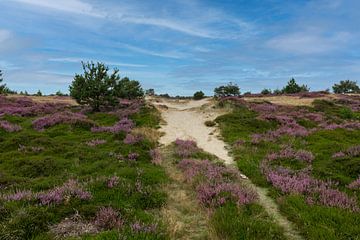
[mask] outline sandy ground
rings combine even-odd
[[[183,100],[154,99],[150,101],[160,109],[163,119],[166,123],[161,126],[161,131],[165,133],[160,139],[161,144],[167,145],[173,142],[177,139],[190,140],[196,141],[199,147],[206,151],[215,155],[227,164],[233,164],[233,159],[228,154],[225,143],[219,139],[219,133],[216,128],[205,126],[205,121],[214,120],[216,117],[225,113],[224,111],[214,109],[213,104],[211,99],[205,99],[197,101]]]
[[[222,110],[214,107],[214,103],[212,99],[208,98],[199,101],[189,100],[176,100],[160,98],[148,98],[147,100],[157,107],[161,113],[162,117],[165,122],[161,125],[160,131],[164,132],[164,134],[160,139],[160,143],[166,146],[177,139],[188,139],[195,140],[200,148],[216,156],[228,165],[234,165],[234,160],[228,153],[226,144],[219,138],[219,132],[216,127],[206,127],[204,123],[208,120],[214,120],[216,117],[226,113],[226,110]],[[261,188],[253,184],[245,175],[241,174],[242,178],[244,178],[244,182],[256,191],[259,196],[259,203],[264,207],[267,212],[285,231],[285,235],[290,239],[303,239],[294,228],[293,224],[286,219],[280,212],[277,205],[272,198],[268,196],[267,189]]]

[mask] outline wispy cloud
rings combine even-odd
[[[32,5],[37,7],[46,8],[58,11],[66,12],[71,13],[86,15],[94,17],[105,17],[106,15],[105,13],[98,10],[94,8],[91,4],[78,0],[63,0],[59,1],[39,0],[12,0],[18,2],[25,4]]]
[[[52,58],[48,59],[48,61],[55,62],[74,63],[79,63],[83,61],[85,62],[89,61],[102,62],[109,65],[116,66],[128,67],[132,67],[141,68],[149,66],[147,65],[139,64],[135,64],[116,62],[103,60],[84,58],[80,58],[67,57],[63,58]]]
[[[163,52],[150,50],[127,44],[117,44],[121,47],[129,50],[135,52],[153,56],[167,58],[180,59],[188,57],[188,54],[174,50],[174,51]]]

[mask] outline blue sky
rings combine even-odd
[[[81,73],[81,60],[101,61],[113,68],[118,68],[122,75],[140,81],[145,88],[155,88],[156,92],[177,95],[190,95],[198,89],[211,94],[214,87],[231,81],[237,83],[243,92],[248,91],[257,92],[265,88],[280,88],[293,76],[298,82],[306,84],[313,90],[329,89],[334,83],[344,79],[358,80],[360,75],[360,0],[294,0],[290,1],[276,0],[217,0],[156,0],[129,1],[122,0],[0,0],[0,67],[4,72],[4,78],[8,86],[13,89],[34,92],[39,89],[46,93],[52,93],[58,90],[67,91],[75,73]]]

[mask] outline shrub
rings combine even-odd
[[[37,96],[42,96],[42,93],[39,89],[38,92],[34,95]]]
[[[261,93],[261,94],[266,95],[273,93],[271,91],[271,89],[266,89],[266,88],[262,90]]]
[[[301,86],[297,84],[294,78],[290,79],[286,86],[282,89],[282,93],[287,93],[289,94],[303,92],[308,92],[309,90],[309,88],[305,85],[301,85]]]
[[[237,85],[230,82],[230,83],[225,86],[220,86],[214,89],[215,97],[224,97],[235,96],[239,96],[240,94],[240,89]]]
[[[1,69],[0,72],[0,94],[4,93],[5,87],[6,89],[6,84],[1,84],[3,80],[2,75],[3,75]]]
[[[212,127],[216,125],[216,123],[214,121],[208,120],[206,122],[205,120],[205,125],[208,127]]]
[[[84,74],[76,74],[71,86],[69,88],[71,96],[80,104],[89,104],[94,111],[99,111],[101,106],[114,106],[118,102],[118,98],[125,98],[132,99],[143,96],[143,91],[138,81],[130,80],[127,77],[120,80],[120,76],[118,74],[119,70],[115,69],[111,75],[108,74],[109,68],[102,63],[97,63],[96,66],[93,62],[87,63],[82,62]]]
[[[199,100],[204,98],[205,94],[201,91],[198,91],[194,93],[193,98],[195,100]]]
[[[344,93],[360,93],[360,89],[356,81],[346,80],[342,80],[344,81],[340,81],[340,83],[336,84],[334,84],[332,88],[333,88],[334,93],[339,93],[337,94]]]

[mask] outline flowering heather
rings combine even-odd
[[[352,182],[347,186],[349,189],[353,189],[356,190],[360,189],[360,174],[359,176],[356,180]]]
[[[22,129],[21,126],[14,124],[11,123],[5,120],[0,120],[0,129],[4,129],[7,132],[16,132],[21,130]]]
[[[343,152],[336,152],[338,153],[334,153],[332,156],[332,158],[342,158],[346,157],[346,154]]]
[[[128,133],[123,141],[125,144],[129,144],[130,145],[135,144],[141,141],[144,138],[140,135],[134,135],[130,133]]]
[[[88,119],[85,115],[78,113],[74,113],[69,111],[65,111],[63,112],[58,112],[51,115],[48,115],[37,119],[32,122],[33,128],[39,131],[41,131],[48,127],[50,127],[58,124],[65,123],[70,124],[83,123],[91,125],[94,125],[94,123]]]
[[[155,233],[157,230],[158,224],[154,223],[155,224],[148,224],[142,223],[138,221],[136,221],[136,222],[130,225],[130,227],[133,233]]]
[[[159,149],[151,149],[149,152],[149,153],[151,157],[151,163],[155,165],[160,165],[162,161],[162,157],[161,153]]]
[[[37,196],[41,204],[41,205],[60,204],[64,201],[69,199],[70,197],[74,197],[83,200],[88,200],[92,197],[90,193],[82,189],[79,183],[75,180],[70,179],[61,186],[60,187],[56,187],[46,192],[40,193]]]
[[[119,183],[119,177],[115,176],[112,176],[112,177],[108,179],[106,184],[108,188],[112,188],[118,185]]]
[[[360,156],[360,145],[356,145],[358,146],[353,146],[349,148],[346,150],[346,154],[351,157],[355,157]]]
[[[102,207],[96,214],[95,220],[94,221],[94,225],[101,229],[109,230],[115,228],[120,229],[124,225],[124,221],[122,219],[120,215],[117,211],[110,207]]]
[[[94,147],[101,144],[105,144],[106,142],[106,140],[100,139],[96,139],[86,142],[86,145],[91,146],[89,147]]]
[[[44,147],[39,147],[33,146],[31,147],[27,147],[23,145],[19,144],[18,151],[21,152],[25,153],[27,152],[31,152],[38,153],[44,150]]]
[[[277,153],[272,153],[267,156],[267,159],[271,161],[273,160],[280,159],[297,159],[297,160],[305,162],[310,163],[314,160],[314,156],[311,152],[304,150],[299,150],[297,151],[288,146],[284,148],[279,152]]]
[[[262,171],[265,175],[268,182],[285,194],[289,194],[291,193],[304,195],[309,203],[317,203],[325,206],[332,207],[337,207],[350,210],[356,212],[360,210],[357,203],[356,198],[350,197],[346,194],[336,189],[332,188],[333,184],[330,182],[326,182],[312,178],[308,172],[304,171],[296,172],[282,167],[278,167],[273,169],[268,165],[266,161],[263,161],[261,165]]]
[[[144,104],[143,100],[136,100],[120,99],[119,103],[120,107],[120,108],[112,112],[111,113],[119,117],[120,118],[128,118],[129,116],[139,112],[140,109]]]
[[[112,126],[107,126],[93,127],[92,126],[91,131],[95,133],[98,132],[103,132],[118,133],[122,131],[125,132],[130,132],[133,127],[134,127],[134,123],[129,119],[128,118],[124,118],[122,119],[114,125]]]
[[[14,201],[29,200],[33,199],[34,195],[31,190],[27,190],[19,191],[19,190],[12,194],[4,195],[2,198],[7,201]]]
[[[138,153],[129,153],[127,157],[129,161],[136,161],[138,159],[139,155]]]
[[[175,144],[175,152],[179,157],[184,158],[189,157],[194,154],[198,152],[199,150],[195,141],[190,140],[186,140],[176,139]]]
[[[255,192],[251,191],[236,183],[219,183],[215,184],[207,183],[199,184],[196,189],[198,198],[201,204],[207,207],[217,207],[223,205],[227,202],[231,201],[237,203],[239,206],[242,205],[251,203],[257,200],[257,196]]]
[[[40,103],[32,101],[30,98],[23,97],[15,98],[9,98],[0,96],[0,116],[5,114],[9,115],[26,116],[33,116],[53,113],[64,110],[69,105],[62,103]]]

